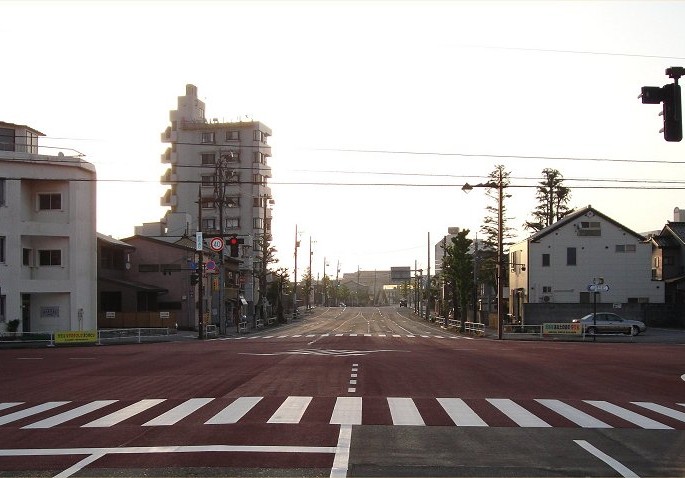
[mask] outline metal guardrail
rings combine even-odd
[[[97,337],[95,343],[99,345],[111,343],[139,343],[164,340],[171,340],[171,335],[175,333],[175,329],[165,328],[133,328],[129,329],[101,329],[97,331]],[[44,344],[51,347],[56,345],[55,338],[56,332],[0,332],[0,344]],[[71,345],[79,343],[75,342]]]
[[[504,334],[528,335],[532,335],[542,337],[543,335],[543,325],[531,325],[509,324],[503,324],[502,329]]]

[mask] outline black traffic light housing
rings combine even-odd
[[[230,256],[233,257],[238,257],[239,255],[239,247],[240,241],[236,236],[232,236],[227,240],[228,244],[230,247]]]
[[[664,139],[669,142],[680,142],[682,139],[682,112],[680,87],[678,84],[678,79],[685,74],[685,68],[679,67],[666,68],[666,74],[670,77],[674,79],[674,83],[665,85],[662,88],[649,86],[642,87],[640,97],[643,104],[656,104],[663,103],[662,112],[659,114],[663,116],[663,128],[659,131],[664,133]]]
[[[198,284],[200,276],[199,273],[195,272],[192,272],[190,276],[190,284],[193,286]]]

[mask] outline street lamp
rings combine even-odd
[[[480,183],[476,185],[464,184],[462,189],[465,193],[469,193],[474,187],[495,188],[498,190],[498,219],[497,234],[498,238],[497,261],[497,323],[498,339],[502,340],[503,334],[503,296],[504,274],[503,251],[503,190],[505,186],[503,182],[501,170],[499,170],[498,181],[490,181],[486,183]]]

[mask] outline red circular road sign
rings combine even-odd
[[[217,252],[221,251],[224,247],[224,242],[223,238],[219,237],[215,237],[211,239],[209,243],[210,249]]]

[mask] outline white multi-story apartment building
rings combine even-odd
[[[221,234],[237,236],[241,241],[239,256],[241,260],[241,280],[247,301],[251,303],[245,312],[251,317],[253,309],[252,305],[258,301],[256,271],[262,271],[261,250],[262,238],[271,234],[271,212],[269,205],[273,203],[268,180],[272,175],[268,161],[272,151],[267,141],[272,133],[270,128],[257,121],[220,122],[216,118],[209,120],[205,117],[205,103],[198,98],[197,86],[188,84],[185,95],[178,97],[178,108],[169,112],[171,125],[161,134],[162,141],[171,144],[161,158],[162,163],[171,165],[161,179],[161,183],[170,186],[161,200],[161,205],[171,208],[159,223],[149,223],[136,228],[136,234],[176,239],[184,234],[192,235],[201,230],[206,238]]]
[[[1,326],[15,320],[20,320],[19,332],[46,332],[84,330],[97,329],[96,283],[96,173],[93,165],[77,157],[60,155],[55,156],[39,154],[38,138],[44,134],[28,126],[0,122],[0,318]]]

